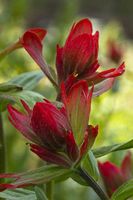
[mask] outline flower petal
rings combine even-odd
[[[64,73],[63,68],[63,62],[62,58],[63,48],[60,48],[58,44],[57,46],[56,53],[56,68],[58,76],[58,79],[59,83],[63,80],[64,76],[63,78]]]
[[[85,131],[84,139],[82,145],[81,143],[80,152],[80,158],[82,158],[82,157],[86,152],[88,148],[89,140],[89,136],[88,131]]]
[[[120,169],[112,163],[108,161],[104,163],[100,163],[99,161],[98,166],[103,179],[106,189],[109,195],[110,197],[114,191],[121,185],[124,183],[124,179],[123,177]]]
[[[23,114],[14,108],[13,106],[9,105],[8,108],[9,115],[9,119],[15,128],[21,132],[26,138],[33,142],[37,142],[38,143],[39,141],[37,137],[33,131],[30,125],[30,117],[28,115],[24,114]]]
[[[98,125],[94,127],[95,126],[89,125],[87,130],[88,132],[89,137],[88,148],[89,149],[92,147],[98,134]]]
[[[67,112],[68,118],[70,122],[72,129],[73,134],[74,132],[75,139],[78,145],[81,144],[84,137],[84,134],[88,124],[89,117],[91,105],[91,101],[92,93],[93,89],[92,88],[89,92],[88,90],[88,86],[86,81],[82,80],[83,81],[79,81],[73,85],[67,95],[66,92],[65,87],[62,83],[61,89],[62,93],[62,100],[65,105]]]
[[[113,69],[106,70],[102,72],[98,73],[98,76],[102,78],[111,78],[116,77],[122,75],[125,71],[125,64],[123,63],[117,68],[111,68]]]
[[[47,77],[49,78],[51,82],[55,84],[55,82],[52,77],[48,66],[46,62],[43,58],[42,51],[42,45],[41,41],[37,35],[32,32],[27,31],[23,36],[22,44],[25,49],[34,60],[39,66]]]
[[[20,39],[21,40],[19,40],[22,45],[23,41],[23,37],[25,34],[25,33],[30,32],[37,35],[37,36],[40,40],[41,42],[43,40],[47,32],[45,29],[39,28],[33,28],[29,29],[26,31]]]
[[[31,146],[31,151],[38,155],[40,158],[47,162],[59,165],[60,166],[66,167],[70,167],[71,165],[71,161],[67,158],[61,154],[57,153],[53,151],[53,152],[48,150],[48,149],[40,147],[40,146],[33,144],[29,145]]]
[[[115,81],[115,78],[109,78],[107,79],[106,79],[95,85],[93,93],[93,97],[99,96],[100,95],[112,88],[113,85]]]
[[[32,111],[30,107],[28,105],[24,100],[21,100],[21,102],[23,106],[29,115],[31,115]]]
[[[67,152],[69,156],[72,161],[76,161],[78,159],[79,155],[79,151],[78,147],[76,143],[72,132],[68,132],[67,136],[66,137],[67,151]]]
[[[65,45],[71,40],[72,40],[78,36],[85,33],[90,34],[92,34],[92,24],[90,20],[86,18],[84,19],[83,19],[78,22],[74,24],[73,25],[71,29]]]
[[[129,151],[124,158],[121,165],[121,170],[123,174],[123,175],[127,181],[128,180],[131,178],[132,178],[132,174],[133,170],[132,172],[133,166],[132,155],[130,151]]]
[[[91,71],[91,66],[95,61],[97,58],[98,51],[98,47],[96,45],[96,41],[95,41],[97,37],[87,34],[83,34],[81,35],[80,35],[73,40],[70,41],[63,49],[63,64],[65,76],[65,78],[70,74],[75,73],[73,74],[78,74],[78,75],[82,73],[87,69],[90,68]]]
[[[47,101],[43,102],[40,102],[36,103],[33,109],[33,112],[31,120],[31,125],[34,131],[38,137],[40,137],[44,145],[45,145],[50,148],[55,149],[60,149],[64,148],[65,143],[65,139],[66,131],[70,129],[69,126],[66,116],[58,109],[51,103]]]

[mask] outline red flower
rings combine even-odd
[[[47,32],[45,29],[39,28],[34,28],[26,31],[21,38],[20,37],[18,44],[19,42],[20,47],[23,47],[39,66],[44,73],[55,86],[56,86],[56,83],[53,78],[49,68],[44,58],[43,59],[42,50],[43,46],[42,43],[43,39],[44,39]]]
[[[116,44],[118,43],[112,40],[109,40],[108,43],[108,47],[107,45],[108,49],[108,57],[117,64],[118,63],[120,62],[123,57],[123,52],[122,47],[118,44]]]
[[[61,166],[68,167],[78,162],[86,152],[89,147],[90,149],[93,144],[98,131],[97,127],[88,126],[88,122],[91,102],[92,90],[88,92],[88,87],[86,81],[79,81],[78,83],[74,84],[67,97],[63,85],[62,86],[62,96],[64,104],[60,109],[53,104],[46,100],[43,102],[37,102],[31,110],[26,103],[22,101],[22,103],[27,113],[25,114],[21,113],[12,106],[10,105],[8,106],[9,118],[11,122],[26,138],[30,140],[34,144],[30,144],[31,150],[36,154],[42,159],[50,163],[53,163]]]
[[[110,196],[112,195],[114,191],[126,181],[132,178],[133,174],[132,167],[133,167],[132,162],[131,156],[132,156],[130,152],[129,151],[123,160],[122,163],[120,167],[118,167],[112,163],[108,161],[103,163],[99,162],[99,169],[103,180],[108,194]]]
[[[75,76],[77,80],[82,79],[88,80],[87,81],[89,86],[93,84],[91,83],[97,84],[104,81],[106,78],[107,80],[104,84],[99,86],[99,88],[96,88],[97,94],[94,95],[98,95],[107,90],[112,86],[114,79],[114,77],[119,76],[124,72],[125,65],[121,64],[118,68],[114,68],[102,72],[98,72],[97,69],[98,69],[100,65],[98,61],[98,45],[99,33],[92,34],[92,26],[91,22],[87,19],[83,19],[73,25],[66,41],[64,47],[59,47],[59,45],[57,45],[56,67],[58,76],[59,84],[63,81],[66,81],[70,75],[74,75]]]

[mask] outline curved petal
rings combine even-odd
[[[38,155],[40,158],[47,162],[59,165],[60,166],[66,167],[70,167],[72,163],[71,162],[69,159],[62,155],[53,151],[53,152],[45,148],[43,148],[37,145],[33,144],[29,145],[31,146],[31,151]]]
[[[126,180],[129,180],[132,176],[132,174],[133,170],[132,172],[133,166],[132,155],[130,151],[129,151],[124,158],[121,165],[121,170],[123,174],[123,176],[124,176]]]
[[[114,84],[115,78],[110,78],[106,79],[99,83],[95,85],[93,93],[93,97],[99,96],[100,95],[112,88],[113,84]]]
[[[125,64],[123,63],[117,68],[111,68],[113,69],[106,70],[102,72],[98,73],[98,76],[102,78],[111,78],[116,77],[122,75],[125,71]]]
[[[63,62],[62,58],[63,48],[59,47],[59,45],[57,45],[56,54],[56,69],[57,71],[59,84],[63,79],[64,77],[63,78],[64,73],[63,68]]]
[[[78,159],[79,155],[79,150],[74,138],[73,134],[70,130],[70,133],[69,131],[66,137],[67,152],[67,153],[72,161],[76,161]]]
[[[40,137],[44,145],[45,145],[50,148],[55,149],[60,149],[64,148],[65,142],[65,138],[66,132],[69,128],[69,127],[66,116],[58,109],[51,103],[47,101],[48,102],[40,102],[36,103],[33,109],[33,111],[31,119],[31,125],[37,136]]]
[[[71,29],[65,45],[71,40],[72,40],[78,36],[85,33],[90,34],[92,34],[92,24],[90,20],[86,18],[84,19],[83,19],[76,23],[74,23]]]
[[[86,69],[90,68],[92,63],[94,63],[97,58],[97,48],[95,44],[95,38],[91,35],[85,34],[81,34],[83,35],[80,35],[73,40],[70,41],[68,45],[66,45],[63,49],[63,65],[65,72],[65,79],[68,75],[69,74],[73,74],[71,73],[78,74],[83,73]]]
[[[47,32],[45,29],[39,28],[30,28],[32,29],[28,29],[19,40],[21,44],[22,43],[23,45],[23,38],[25,34],[25,33],[30,32],[37,35],[37,36],[40,40],[41,42],[43,40]]]
[[[33,59],[39,66],[42,70],[52,83],[56,85],[55,81],[53,79],[48,66],[46,62],[43,58],[42,51],[42,45],[41,41],[38,36],[34,33],[29,31],[27,31],[23,36],[22,44],[25,49]]]
[[[13,126],[22,133],[25,137],[31,141],[36,143],[40,143],[39,139],[38,138],[33,131],[30,125],[30,117],[28,115],[24,114],[23,114],[10,105],[8,106],[9,118],[9,119]]]
[[[107,192],[109,195],[110,197],[116,189],[121,185],[124,183],[124,179],[123,177],[120,169],[112,163],[108,161],[104,163],[100,163],[99,161],[98,166],[103,179]]]

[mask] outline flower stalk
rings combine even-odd
[[[11,53],[15,50],[20,48],[23,46],[19,43],[21,42],[17,42],[7,47],[3,50],[0,52],[0,61],[6,56]]]
[[[53,200],[53,188],[54,182],[52,181],[46,184],[46,195],[49,200]]]
[[[5,146],[4,135],[3,124],[2,115],[0,112],[0,173],[4,173],[5,171],[6,166],[5,161]]]
[[[108,196],[107,196],[101,188],[93,178],[87,174],[87,172],[80,167],[78,169],[79,176],[80,175],[88,184],[96,193],[100,198],[102,200],[109,200]]]

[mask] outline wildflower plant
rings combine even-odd
[[[30,29],[25,32],[16,43],[2,51],[0,54],[1,59],[13,51],[19,48],[24,48],[37,64],[46,76],[51,82],[57,93],[54,103],[35,92],[30,90],[43,76],[42,72],[37,73],[31,72],[20,75],[9,81],[0,85],[1,111],[8,110],[8,116],[11,123],[28,141],[28,148],[41,159],[45,161],[43,166],[34,170],[30,170],[22,173],[1,173],[0,178],[10,178],[10,181],[0,183],[0,190],[2,191],[10,189],[14,189],[31,185],[48,184],[52,181],[66,179],[70,177],[75,181],[83,185],[87,185],[95,191],[101,200],[114,199],[120,199],[122,193],[127,198],[133,195],[133,188],[131,172],[131,154],[128,154],[125,158],[120,169],[109,162],[103,164],[100,162],[97,163],[97,158],[105,155],[114,151],[133,148],[133,140],[120,144],[115,144],[110,146],[93,149],[93,145],[98,134],[98,124],[94,125],[90,124],[91,103],[94,97],[98,96],[105,92],[111,88],[116,78],[124,73],[126,64],[122,63],[116,67],[102,71],[100,69],[100,64],[98,60],[99,32],[93,33],[92,22],[88,19],[83,19],[73,24],[63,47],[57,45],[56,52],[55,72],[53,74],[53,68],[48,65],[42,53],[43,47],[42,41],[46,36],[47,30],[40,28]],[[39,188],[35,190],[38,199],[52,199],[50,194],[44,194]],[[98,166],[106,187],[107,194],[97,182],[99,177]],[[24,107],[24,113],[14,104],[19,102]],[[121,190],[118,189],[121,185]],[[124,183],[129,180],[127,184]],[[40,190],[42,196],[40,197]]]

